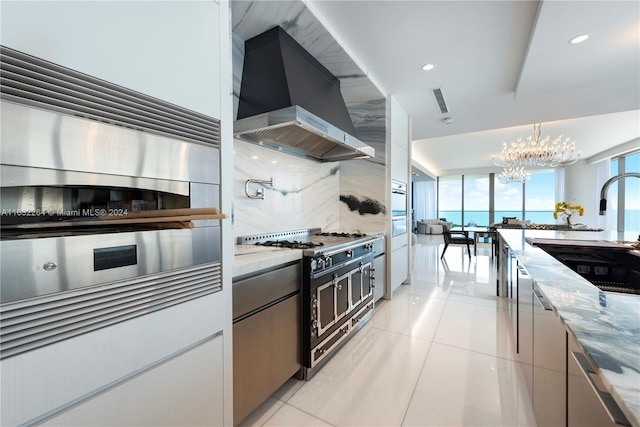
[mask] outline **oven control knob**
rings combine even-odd
[[[323,269],[325,268],[325,264],[324,259],[320,258],[316,259],[318,260],[315,260],[317,264],[318,268],[319,269]]]
[[[313,328],[317,328],[317,320],[313,320],[312,325]]]
[[[331,257],[327,256],[326,256],[324,260],[325,262],[325,264],[327,268],[332,266],[332,261]]]
[[[349,250],[346,252],[346,256],[349,258],[353,257],[353,250]]]
[[[317,266],[317,261],[314,259],[312,259],[310,264],[311,270],[312,271],[316,270]]]
[[[317,299],[315,298],[313,298],[311,302],[311,306],[314,307],[318,306],[317,305]]]

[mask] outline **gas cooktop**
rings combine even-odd
[[[345,247],[355,244],[365,243],[378,238],[377,236],[367,235],[363,233],[339,232],[323,232],[319,229],[309,229],[307,230],[301,230],[240,237],[237,243],[244,244],[249,244],[296,249],[304,249],[304,256],[316,256],[324,252],[339,250],[341,247]]]

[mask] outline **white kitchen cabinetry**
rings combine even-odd
[[[524,375],[529,396],[533,396],[533,312],[534,308],[533,285],[533,281],[524,267],[518,263],[516,267],[516,291],[513,299],[516,304],[517,316],[517,339],[516,343],[517,357]]]
[[[2,426],[45,421],[52,424],[153,425],[232,425],[231,288],[232,241],[227,238],[222,250],[223,291],[3,360],[1,364]],[[221,210],[229,213],[233,196],[232,172],[231,57],[228,2],[207,1],[145,2],[105,2],[17,1],[3,2],[0,26],[3,45],[221,120]],[[230,221],[222,221],[223,235],[231,236]]]
[[[625,417],[621,412],[618,406],[609,393],[603,392],[604,388],[593,368],[581,349],[572,333],[568,333],[567,375],[567,394],[568,426],[593,427],[603,427],[621,425],[629,425]],[[615,423],[611,418],[609,412],[618,419],[620,424]],[[578,360],[583,364],[584,368],[580,367]],[[593,380],[593,386],[589,383]]]
[[[104,392],[135,378],[143,372],[148,372],[152,378],[161,377],[168,372],[160,369],[162,363],[188,351],[198,356],[191,364],[173,363],[173,371],[164,379],[164,386],[182,388],[190,385],[179,378],[192,376],[192,370],[200,370],[205,373],[217,371],[211,365],[219,364],[215,357],[210,360],[197,345],[221,335],[226,322],[224,292],[215,293],[53,344],[3,359],[1,365],[2,370],[1,385],[2,406],[0,425],[5,426],[28,424],[47,419],[72,408],[79,410],[81,406],[92,402]],[[136,419],[140,420],[147,416],[151,417],[148,422],[139,424],[153,425],[155,405],[143,405],[147,400],[138,400]],[[131,400],[142,399],[144,394],[151,396],[158,392],[151,382],[135,381],[139,396],[131,396]],[[178,402],[165,402],[166,410],[182,411]],[[202,387],[194,385],[193,393],[184,391],[195,400]],[[220,405],[222,401],[208,402],[207,406]],[[214,382],[214,386],[224,377],[220,375]],[[96,415],[94,423],[102,422]],[[146,384],[151,385],[146,390],[142,387]],[[103,425],[112,425],[105,421]]]
[[[223,426],[223,341],[222,336],[216,336],[206,342],[133,377],[125,380],[84,403],[46,421],[43,426],[101,426],[105,425],[118,426],[130,425],[135,426]]]
[[[215,1],[115,2],[12,1],[2,3],[1,32],[3,45],[128,88],[217,118],[221,118],[220,62],[219,47],[222,36],[219,25],[221,6]]]
[[[533,335],[533,408],[537,423],[541,426],[561,426],[566,425],[566,363],[567,333],[563,325],[550,304],[534,282]]]
[[[410,143],[410,118],[393,97],[389,96],[387,100],[387,109],[389,116],[387,120],[388,129],[387,134],[387,163],[388,201],[391,196],[391,180],[399,181],[407,186],[406,199],[406,209],[407,215],[405,221],[409,224],[411,194],[410,159],[411,154]],[[387,254],[387,288],[384,296],[389,299],[401,284],[410,282],[410,259],[409,255],[411,238],[411,232],[408,226],[406,232],[393,237],[391,222],[391,212],[387,212],[387,235],[392,237],[388,239]],[[392,205],[387,202],[387,206]]]

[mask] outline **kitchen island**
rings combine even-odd
[[[640,296],[610,292],[603,292],[540,248],[531,243],[541,239],[590,241],[589,246],[599,246],[624,245],[616,242],[634,242],[638,237],[636,232],[623,234],[606,232],[564,231],[503,229],[497,232],[513,256],[526,270],[536,286],[552,306],[555,313],[570,334],[574,335],[579,347],[596,368],[597,373],[606,390],[613,398],[631,424],[636,426],[640,424]],[[628,243],[628,252],[640,256],[640,251]]]

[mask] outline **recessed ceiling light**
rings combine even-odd
[[[428,71],[434,69],[435,67],[435,65],[433,64],[427,64],[422,67],[422,68],[424,71]]]
[[[569,40],[569,43],[572,44],[576,44],[581,43],[585,41],[591,37],[591,35],[589,34],[582,34],[577,36],[576,36]]]

